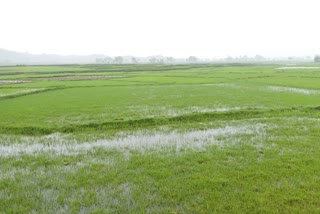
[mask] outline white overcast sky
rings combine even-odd
[[[184,57],[191,55],[202,57],[218,57],[261,54],[267,56],[310,55],[320,51],[320,0],[0,0],[0,48],[32,53],[85,54],[128,55],[145,56],[162,54],[167,56]]]

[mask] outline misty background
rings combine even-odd
[[[310,62],[316,59],[316,55],[320,54],[320,29],[318,25],[320,18],[319,8],[320,4],[318,0],[218,0],[138,0],[134,1],[126,0],[27,0],[1,0],[0,11],[0,65],[24,64],[108,63],[185,63],[208,62],[268,62],[279,61]]]
[[[296,57],[279,57],[267,58],[260,55],[256,55],[252,57],[245,56],[233,57],[229,56],[224,58],[199,58],[195,56],[191,56],[184,58],[174,58],[176,57],[157,55],[144,57],[128,56],[118,56],[112,57],[105,55],[68,55],[46,54],[33,54],[16,52],[3,49],[0,49],[0,65],[4,66],[7,65],[34,65],[57,64],[135,64],[144,63],[161,64],[167,64],[200,63],[259,63],[290,62],[294,63],[303,62],[320,62],[320,57],[316,55],[315,57],[310,56]]]

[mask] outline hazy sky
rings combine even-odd
[[[121,55],[129,55],[144,56],[161,54],[169,56],[182,57],[193,55],[200,57],[217,57],[260,54],[267,56],[302,55],[320,52],[320,0],[0,0],[0,47],[13,50],[34,53],[85,54],[101,53],[112,56]]]

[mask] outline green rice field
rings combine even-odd
[[[320,213],[320,64],[287,65],[277,64],[237,64],[125,65],[92,65],[18,66],[0,67],[0,213],[168,213],[172,214],[189,213]]]

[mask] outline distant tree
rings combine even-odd
[[[320,55],[316,55],[314,58],[314,62],[320,62]]]
[[[246,62],[250,60],[248,56],[244,55],[245,56],[239,56],[241,57],[237,60],[240,62]]]
[[[149,60],[149,62],[153,64],[156,63],[157,63],[157,58],[153,57],[152,56]]]
[[[190,56],[187,58],[187,62],[194,63],[198,61],[198,58],[194,56]]]
[[[174,62],[174,58],[172,57],[167,57],[166,60],[167,63],[173,63]]]
[[[134,57],[131,58],[132,62],[132,63],[137,64],[138,63],[138,59]]]
[[[107,57],[103,58],[96,58],[96,63],[99,64],[105,64],[108,63],[106,64],[112,63],[113,59],[110,57]]]
[[[265,61],[265,58],[264,57],[260,55],[257,55],[254,57],[255,61]]]
[[[103,58],[96,58],[95,62],[96,60],[96,64],[102,64],[104,62]]]
[[[227,62],[233,62],[234,60],[234,58],[230,56],[226,57],[224,60]]]
[[[103,59],[104,63],[108,64],[112,63],[113,59],[110,57],[106,57]]]
[[[116,64],[122,64],[123,62],[123,57],[122,56],[118,56],[114,58],[113,62]]]

